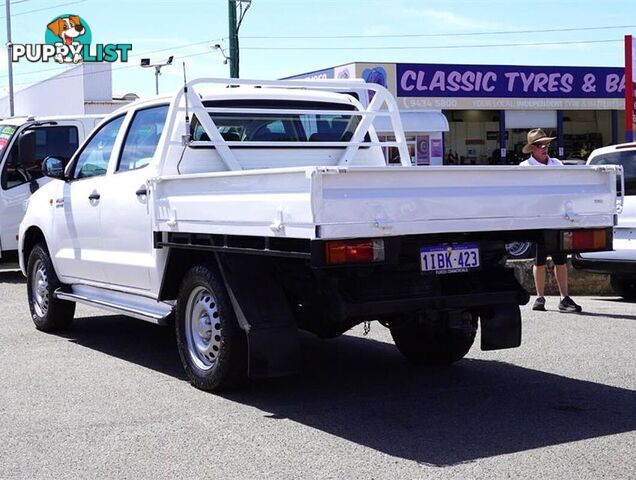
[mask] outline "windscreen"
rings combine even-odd
[[[350,140],[361,120],[360,116],[347,113],[355,109],[353,105],[333,103],[289,101],[248,100],[244,101],[212,101],[204,102],[204,107],[232,108],[306,110],[306,113],[258,113],[236,112],[227,113],[219,112],[208,112],[211,118],[226,141],[247,142],[346,142]],[[191,125],[192,139],[196,141],[209,141],[208,137],[196,116]],[[310,111],[312,110],[335,111],[328,114]],[[367,133],[363,141],[370,141]]]
[[[622,165],[624,170],[625,182],[625,195],[636,195],[636,150],[626,150],[622,151],[617,151],[605,154],[599,155],[590,160],[590,165]]]

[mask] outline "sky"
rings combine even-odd
[[[474,64],[497,65],[624,66],[624,34],[636,34],[636,0],[523,1],[509,0],[470,1],[466,0],[253,0],[240,28],[240,77],[256,79],[275,79],[353,62]],[[183,83],[183,61],[189,78],[229,76],[229,65],[224,64],[221,52],[210,47],[216,43],[228,49],[228,0],[11,0],[12,43],[43,43],[47,24],[60,14],[78,14],[91,28],[94,43],[132,43],[129,61],[113,63],[113,92],[116,96],[132,92],[144,97],[155,93],[154,70],[139,67],[140,58],[146,57],[158,63],[174,55],[173,65],[162,69],[160,93],[171,93]],[[15,91],[61,72],[68,67],[51,62],[30,63],[23,59],[13,65]],[[0,52],[0,97],[8,91],[7,54]],[[2,7],[0,23],[1,44],[6,42],[6,17]]]

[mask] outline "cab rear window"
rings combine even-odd
[[[281,101],[260,100],[240,101],[204,101],[204,107],[266,109],[289,109],[308,110],[308,113],[282,113],[210,112],[209,114],[225,141],[246,142],[346,142],[350,140],[361,120],[360,116],[349,113],[356,108],[352,105],[315,102]],[[191,124],[191,133],[193,141],[209,141],[207,134],[196,117]],[[314,113],[310,110],[329,110],[336,112],[332,114]],[[367,132],[364,142],[371,141]]]

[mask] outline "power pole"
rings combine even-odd
[[[225,60],[229,60],[230,64],[230,78],[239,78],[239,40],[238,33],[245,15],[251,6],[251,0],[228,0],[229,38],[229,57],[225,55],[220,46],[218,47],[225,58]],[[237,5],[238,7],[238,14],[237,11]],[[213,48],[217,48],[215,45]]]
[[[239,53],[238,30],[236,10],[237,7],[236,0],[229,0],[228,9],[229,7],[229,49],[230,71],[230,78],[239,78]]]
[[[9,98],[10,116],[14,116],[14,98],[13,83],[12,60],[12,51],[11,28],[10,5],[10,0],[5,0],[6,10],[7,38],[8,66],[9,94]]]

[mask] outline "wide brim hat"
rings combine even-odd
[[[547,136],[543,130],[539,128],[528,131],[527,137],[527,142],[524,146],[522,150],[523,154],[527,154],[531,152],[531,145],[539,143],[549,143],[557,137],[551,137]]]

